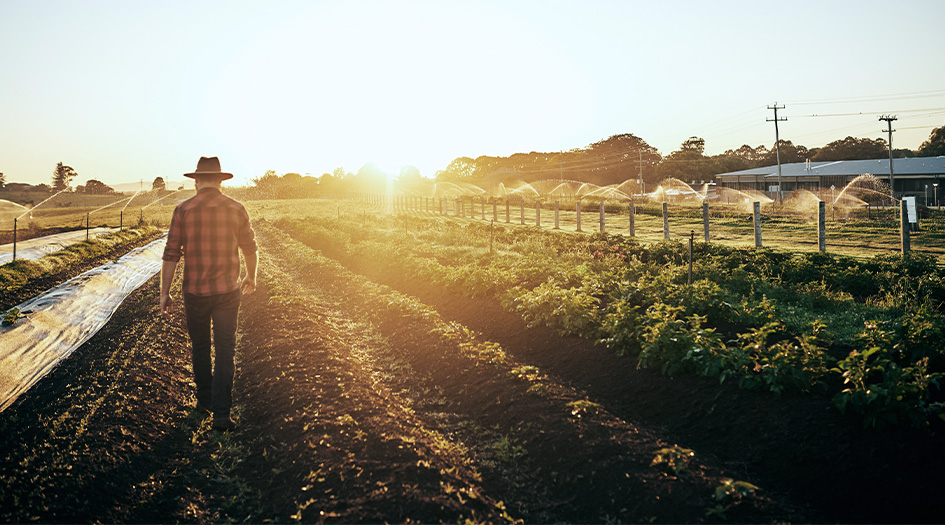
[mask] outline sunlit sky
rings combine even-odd
[[[195,168],[198,157],[216,155],[240,185],[271,170],[317,175],[342,167],[352,173],[369,161],[391,172],[412,164],[429,178],[455,158],[580,148],[615,134],[632,132],[667,155],[692,135],[705,138],[707,155],[743,145],[774,144],[771,104],[783,105],[780,137],[812,148],[843,137],[885,138],[882,113],[896,114],[894,146],[915,149],[945,120],[944,0],[767,2],[743,1],[326,1],[62,1],[0,0],[0,168],[8,182],[49,183],[57,161],[75,168],[75,185],[92,178],[113,185],[163,177],[174,182]]]

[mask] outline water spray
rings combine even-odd
[[[149,203],[142,207],[142,210],[147,208],[164,200],[172,196],[181,191],[184,191],[179,189],[172,192]]]
[[[27,210],[24,213],[17,217],[17,219],[21,218],[47,202],[62,193],[66,191],[68,188],[61,190],[53,195],[42,201],[38,204]]]
[[[37,208],[65,191],[69,188],[65,188],[42,201],[31,209],[27,209],[20,215],[14,219],[13,240],[13,255],[12,260],[15,260],[16,256],[16,246],[17,228],[17,224],[18,220],[28,214],[32,214],[30,213]],[[32,215],[29,216],[32,218]]]

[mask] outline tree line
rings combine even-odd
[[[519,153],[507,157],[489,156],[455,158],[446,168],[435,173],[435,182],[471,183],[486,187],[499,182],[556,179],[585,182],[599,185],[618,184],[630,179],[642,179],[647,186],[672,177],[689,182],[709,182],[716,174],[776,164],[777,152],[774,145],[752,147],[747,145],[712,156],[705,155],[705,140],[694,136],[684,141],[677,150],[664,156],[655,148],[637,136],[627,133],[612,136],[584,147],[562,152],[541,152]],[[240,198],[290,198],[348,193],[384,191],[385,185],[396,183],[400,188],[403,184],[424,180],[416,167],[406,166],[397,174],[387,174],[369,162],[354,174],[339,168],[318,177],[289,173],[281,176],[270,170],[262,176],[252,180],[252,186],[243,190],[231,190]],[[786,139],[780,142],[781,163],[889,158],[886,140],[847,137],[818,148],[808,148]],[[894,149],[893,154],[895,158],[945,155],[945,126],[934,130],[918,150]]]
[[[887,140],[849,137],[831,142],[821,148],[808,148],[788,140],[780,140],[780,152],[774,145],[752,147],[747,145],[712,156],[705,155],[705,139],[694,136],[684,141],[678,149],[664,156],[643,140],[630,133],[614,136],[586,147],[565,152],[516,154],[508,157],[458,157],[444,169],[436,173],[437,181],[488,181],[492,179],[512,178],[530,182],[537,180],[558,178],[592,183],[600,185],[621,183],[629,179],[641,179],[649,185],[671,177],[687,181],[708,182],[717,174],[777,164],[778,153],[782,164],[810,161],[814,162],[889,158]],[[893,158],[920,157],[945,155],[945,125],[932,131],[929,138],[917,150],[893,149]]]
[[[705,156],[705,139],[694,136],[684,141],[678,149],[664,156],[655,148],[632,133],[615,135],[584,147],[562,152],[541,152],[519,153],[507,157],[489,156],[455,158],[446,168],[435,173],[435,182],[488,184],[515,180],[527,182],[549,179],[573,180],[600,185],[618,184],[630,179],[641,179],[646,184],[654,184],[671,177],[698,183],[711,181],[716,174],[776,164],[776,147],[744,145],[715,156]],[[354,174],[340,168],[316,177],[291,172],[280,176],[271,170],[252,180],[252,187],[231,190],[241,198],[291,198],[348,193],[384,191],[387,184],[418,182],[424,179],[416,167],[408,165],[395,174],[387,174],[372,163],[367,163]],[[788,140],[779,141],[781,163],[876,159],[889,158],[887,143],[884,139],[846,137],[819,148],[808,148]],[[893,149],[894,158],[945,156],[945,126],[933,130],[927,140],[916,150]],[[40,184],[33,190],[58,191],[66,190],[77,175],[74,169],[59,162],[53,172],[52,185]],[[92,179],[73,189],[76,193],[97,194],[113,194],[115,190],[99,181]],[[156,177],[151,191],[167,191],[163,178]],[[0,191],[4,188],[7,179],[0,173]]]

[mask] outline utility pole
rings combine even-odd
[[[638,160],[639,174],[639,181],[642,189],[642,193],[646,194],[645,193],[645,186],[643,180],[643,176],[642,149],[638,149],[639,161]]]
[[[895,130],[891,126],[892,121],[898,120],[896,116],[885,115],[878,118],[881,121],[887,121],[887,130],[889,138],[889,166],[890,188],[890,195],[893,201],[895,201],[894,182],[893,157],[893,151],[892,134]]]
[[[639,161],[638,159],[639,174],[639,178],[638,180],[640,184],[642,189],[642,193],[645,194],[645,182],[643,178],[643,168],[642,153],[642,149],[638,149]]]
[[[776,153],[778,173],[778,200],[780,205],[783,201],[783,197],[782,174],[780,156],[780,144],[778,128],[778,121],[787,121],[787,117],[778,118],[777,113],[778,109],[784,109],[786,106],[778,106],[776,102],[773,106],[767,106],[768,109],[774,110],[774,118],[765,120],[769,122],[773,121],[775,123],[776,139]]]

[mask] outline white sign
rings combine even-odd
[[[916,197],[912,196],[908,197],[903,197],[903,199],[906,203],[907,211],[908,222],[914,224],[918,222],[917,220],[918,218],[916,204]]]

